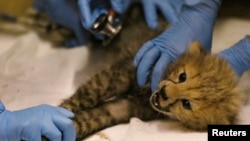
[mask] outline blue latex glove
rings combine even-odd
[[[178,22],[169,27],[167,30],[157,37],[145,43],[137,53],[134,60],[134,64],[137,68],[137,82],[139,86],[144,86],[147,81],[152,69],[151,87],[152,91],[155,91],[164,74],[168,64],[172,61],[179,57],[186,49],[191,41],[197,40],[201,42],[204,47],[207,51],[211,51],[211,46],[213,29],[217,15],[217,13],[221,3],[221,0],[208,0],[200,3],[195,6],[191,7],[187,6],[183,6]]]
[[[12,112],[5,109],[3,105],[0,100],[0,126],[1,124],[0,133],[0,141],[19,141],[23,140],[28,141],[41,141],[41,137],[42,135],[46,137],[51,141],[75,141],[76,133],[72,122],[69,118],[74,117],[73,113],[70,112],[62,108],[58,107],[54,107],[46,105],[43,105],[22,110]]]
[[[201,2],[203,0],[132,0],[134,2],[141,2],[142,6],[143,6],[146,22],[149,28],[154,29],[155,29],[158,27],[157,10],[159,10],[163,15],[166,20],[167,21],[172,24],[179,20],[178,19],[180,12],[181,8],[183,5],[184,4],[191,5],[195,5]],[[131,1],[131,0],[111,0],[112,8],[118,13],[123,14],[127,9],[132,2]]]
[[[186,4],[190,6],[195,5],[201,2],[201,1],[205,1],[203,0],[184,0],[185,4]]]
[[[142,5],[144,10],[145,16],[146,21],[149,28],[154,29],[158,27],[157,10],[160,10],[163,15],[168,22],[173,23],[177,21],[180,10],[183,3],[183,0],[174,0],[176,1],[170,0],[119,0],[110,0],[110,4],[105,0],[93,0],[89,1],[83,0],[78,0],[78,4],[81,12],[82,18],[82,23],[84,27],[90,31],[93,24],[97,17],[98,17],[102,14],[106,14],[108,12],[108,8],[110,8],[114,9],[117,13],[122,14],[126,11],[129,6],[134,2],[141,2]]]
[[[139,2],[142,4],[144,11],[146,22],[149,28],[154,29],[155,29],[158,27],[157,10],[159,10],[163,15],[168,22],[173,23],[177,21],[178,20],[178,16],[180,12],[180,10],[183,4],[183,0],[174,0],[176,1],[170,0],[110,0],[111,2],[112,7],[117,13],[122,14],[124,13],[133,2]],[[90,24],[90,25],[94,22],[89,22]],[[85,15],[87,16],[85,17],[91,17],[89,16]]]
[[[51,22],[65,27],[73,31],[75,36],[75,38],[71,40],[65,42],[65,46],[69,47],[73,47],[87,44],[87,38],[85,29],[82,27],[80,17],[80,13],[77,5],[75,1],[74,3],[74,0],[35,0],[33,7],[39,11],[43,12],[47,12],[46,13],[51,21]]]
[[[120,14],[124,14],[130,5],[134,2],[138,2],[141,0],[110,0],[110,2],[112,6],[112,7],[116,12]]]
[[[220,52],[219,55],[226,59],[227,61],[232,67],[238,76],[241,77],[242,75],[245,71],[250,69],[250,36],[246,36],[246,37],[238,42],[234,45],[232,47]]]
[[[157,10],[159,10],[167,21],[172,24],[176,22],[178,19],[182,5],[183,5],[183,0],[141,0],[141,2],[143,6],[144,14],[146,22],[149,28],[154,29],[155,29],[158,27]]]

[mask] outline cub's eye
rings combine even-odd
[[[190,110],[192,109],[191,106],[190,102],[186,99],[182,99],[182,104],[183,108]]]
[[[179,82],[184,82],[186,79],[186,73],[184,72],[180,74],[178,80],[179,78]]]

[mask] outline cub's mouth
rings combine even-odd
[[[158,91],[157,91],[153,93],[150,98],[150,103],[153,108],[158,111],[158,110],[162,111],[162,107],[160,105],[159,100],[159,96]]]
[[[173,116],[169,110],[169,106],[165,107],[162,107],[160,104],[160,96],[159,91],[157,91],[153,93],[150,98],[150,103],[152,108],[157,111],[165,115],[172,116]]]

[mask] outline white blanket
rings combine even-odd
[[[87,80],[91,74],[92,74],[102,66],[102,53],[91,53],[88,47],[80,47],[71,49],[67,49],[63,47],[55,47],[49,42],[40,38],[34,31],[26,30],[17,30],[20,32],[14,32],[14,30],[4,26],[0,26],[0,98],[8,110],[17,110],[45,103],[52,105],[56,105],[60,103],[62,99],[69,97],[79,85],[81,83]],[[128,124],[124,124],[105,129],[86,139],[86,141],[157,141],[161,140],[178,141],[207,141],[207,132],[197,132],[189,130],[181,126],[178,122],[172,121],[159,121],[144,122],[136,118],[132,118]],[[228,18],[219,20],[216,24],[213,42],[213,51],[217,52],[232,45],[244,37],[250,30],[250,20]],[[239,124],[250,124],[250,103],[241,110]],[[249,92],[250,80],[250,75],[246,73],[242,79],[241,85]]]

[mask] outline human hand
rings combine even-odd
[[[152,91],[155,91],[164,74],[168,64],[182,54],[186,49],[191,42],[196,40],[200,42],[207,51],[211,51],[211,45],[213,29],[218,10],[220,6],[221,0],[210,0],[208,1],[204,1],[192,7],[188,6],[183,6],[179,20],[167,29],[167,30],[157,37],[145,43],[140,49],[137,53],[134,60],[134,64],[137,68],[137,82],[140,87],[144,86],[148,80],[148,76],[152,73],[151,82],[151,87]]]
[[[87,44],[87,38],[85,29],[82,26],[80,18],[80,13],[76,3],[72,0],[35,0],[34,5],[33,3],[33,8],[41,12],[45,12],[48,16],[51,22],[65,27],[73,31],[75,36],[74,38],[70,40],[65,42],[65,46],[69,47],[73,47]],[[85,1],[87,0],[83,0]]]
[[[160,10],[163,15],[168,22],[173,23],[177,21],[180,10],[183,3],[183,0],[174,0],[176,1],[168,0],[156,0],[158,1],[152,0],[110,0],[110,6],[107,1],[108,0],[94,0],[90,1],[82,0],[78,0],[78,5],[80,9],[82,17],[82,23],[85,28],[91,31],[91,28],[95,20],[102,14],[107,14],[108,12],[108,8],[112,7],[113,10],[119,14],[123,14],[133,2],[141,2],[142,6],[143,6],[146,22],[149,28],[154,29],[158,27],[157,10]]]
[[[54,107],[47,105],[42,105],[22,110],[12,112],[5,109],[3,105],[0,100],[0,126],[1,124],[0,133],[0,137],[1,141],[18,141],[22,140],[31,141],[41,141],[41,137],[44,136],[51,141],[75,141],[76,133],[72,121],[69,119],[74,116],[71,112],[59,107]]]
[[[246,37],[235,44],[233,46],[218,53],[218,55],[226,59],[227,61],[231,66],[235,72],[240,78],[245,71],[250,69],[250,36],[246,36]]]
[[[195,5],[201,2],[202,1],[204,0],[184,0],[184,3],[190,6]]]
[[[146,0],[141,0],[142,5],[144,10],[144,14],[146,22],[149,28],[154,29],[156,29],[158,26],[157,10],[159,10],[167,21],[172,24],[179,20],[178,19],[182,5],[183,5],[183,0]]]
[[[133,2],[139,2],[142,4],[144,12],[145,19],[147,24],[149,28],[154,29],[156,29],[158,26],[158,15],[157,10],[159,10],[163,15],[166,20],[167,21],[171,23],[171,24],[177,21],[181,8],[183,4],[183,0],[174,0],[176,1],[170,0],[133,0]],[[114,10],[119,13],[124,13],[132,2],[129,0],[123,1],[125,0],[111,0],[111,3]]]

